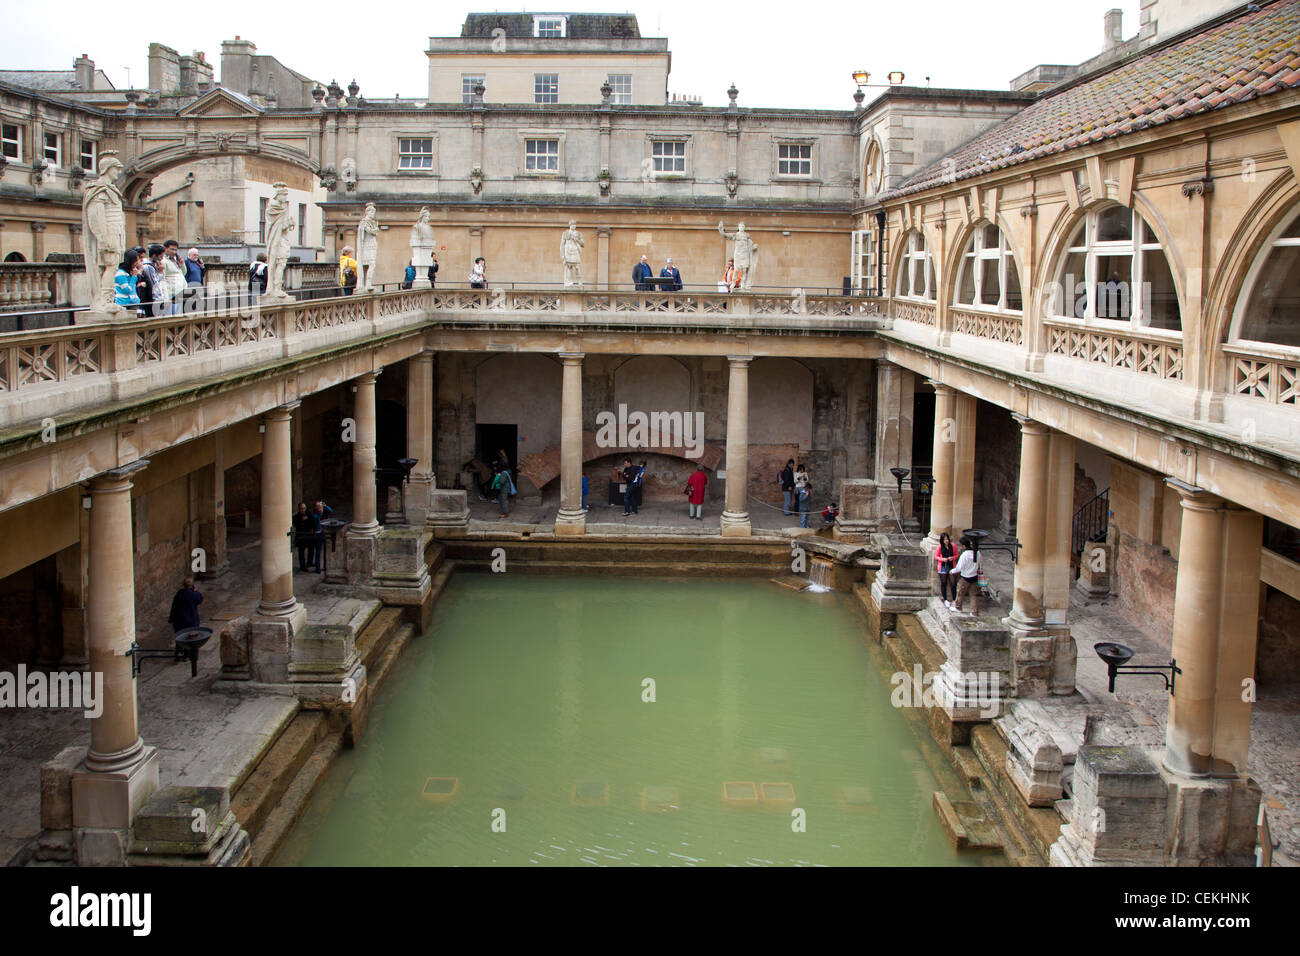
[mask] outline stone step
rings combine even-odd
[[[271,860],[298,819],[329,768],[337,757],[343,746],[341,734],[331,734],[319,742],[306,759],[279,801],[267,816],[252,844],[252,866],[263,866]]]
[[[787,589],[798,592],[805,590],[809,585],[808,579],[792,573],[787,572],[770,579],[772,583]]]
[[[999,804],[1005,824],[1015,829],[1018,837],[1045,863],[1048,858],[1051,846],[1059,837],[1061,828],[1065,822],[1055,807],[1029,807],[1006,775],[1007,745],[992,725],[979,725],[971,729],[971,748],[979,760],[989,783],[990,794]]]
[[[404,613],[401,607],[383,607],[370,620],[364,629],[357,635],[356,648],[363,664],[369,673],[375,661],[382,652],[389,639],[401,625]]]
[[[698,575],[713,577],[733,577],[770,576],[774,569],[769,565],[740,562],[731,563],[701,562],[649,563],[618,563],[603,561],[538,562],[511,561],[506,565],[510,572],[546,575],[581,575],[659,577],[672,577]],[[457,558],[457,564],[462,571],[491,571],[491,562]]]
[[[956,850],[1000,850],[1004,845],[997,828],[988,818],[978,804],[972,801],[951,801],[943,791],[935,791],[932,800],[934,809],[944,830]]]
[[[491,563],[493,549],[504,548],[508,565],[551,564],[562,566],[589,563],[605,564],[614,567],[630,567],[634,569],[657,565],[687,564],[697,566],[710,564],[731,565],[743,564],[775,570],[789,567],[789,545],[760,545],[749,540],[737,545],[720,541],[700,542],[635,542],[625,539],[602,541],[523,541],[516,539],[498,539],[476,540],[457,539],[447,541],[446,557],[462,563]],[[629,547],[635,543],[635,562],[629,562]]]
[[[254,840],[265,821],[305,762],[327,732],[326,715],[320,711],[302,711],[297,714],[268,750],[231,798],[230,805],[241,825]]]

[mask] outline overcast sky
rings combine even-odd
[[[643,36],[667,37],[672,58],[669,92],[700,95],[706,105],[726,105],[726,87],[735,82],[741,106],[852,109],[852,71],[861,67],[882,83],[890,70],[904,70],[908,84],[954,87],[1006,89],[1011,78],[1039,63],[1077,64],[1102,50],[1104,12],[1114,7],[1124,10],[1124,37],[1136,34],[1139,0],[807,0],[803,2],[672,0],[650,4],[568,2],[554,5],[424,2],[319,2],[186,3],[179,0],[134,5],[76,0],[6,3],[0,37],[0,69],[70,69],[76,56],[86,52],[119,88],[127,85],[146,86],[148,42],[160,42],[184,53],[201,50],[218,65],[221,41],[239,35],[293,69],[324,82],[358,80],[362,96],[423,98],[427,93],[427,37],[458,36],[466,12],[634,12]],[[148,13],[124,15],[130,8]]]

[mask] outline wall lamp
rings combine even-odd
[[[1112,642],[1101,642],[1094,645],[1095,652],[1107,666],[1110,692],[1114,693],[1116,677],[1120,671],[1130,674],[1143,674],[1161,676],[1171,697],[1175,695],[1175,675],[1183,673],[1176,665],[1176,661],[1172,658],[1168,665],[1132,665],[1125,663],[1133,657],[1135,651],[1124,645]]]
[[[899,86],[904,82],[905,74],[901,71],[892,71],[887,76],[888,84],[872,84],[869,82],[870,74],[867,70],[857,70],[852,73],[853,79],[859,89],[866,87],[878,87]]]

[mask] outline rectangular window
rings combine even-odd
[[[535,74],[535,104],[554,104],[559,102],[558,93],[558,74]]]
[[[97,155],[97,142],[88,140],[82,140],[80,144],[80,149],[79,164],[83,170],[90,172],[94,172],[96,167]]]
[[[462,103],[468,104],[473,102],[474,88],[476,84],[485,84],[485,75],[479,74],[474,75],[462,75]]]
[[[22,153],[22,128],[15,124],[0,124],[0,155],[9,160],[21,161]]]
[[[632,74],[610,74],[607,79],[612,89],[611,98],[611,103],[615,105],[632,105]]]
[[[433,142],[431,138],[399,138],[399,169],[408,170],[431,170],[433,166]]]
[[[812,148],[811,144],[778,144],[778,174],[807,176],[811,175],[811,160]]]
[[[559,141],[552,139],[525,139],[525,170],[531,172],[558,172]]]
[[[564,38],[566,34],[566,17],[560,16],[534,16],[534,36],[542,38]]]
[[[298,242],[304,246],[307,244],[307,205],[299,203],[298,206]]]
[[[262,196],[259,200],[259,244],[265,244],[266,240],[266,233],[269,199]]]
[[[61,166],[61,139],[60,134],[47,132],[44,135],[44,159],[52,166],[57,168]]]
[[[655,172],[680,173],[685,173],[685,157],[686,143],[682,141],[652,141],[652,152],[653,168]]]

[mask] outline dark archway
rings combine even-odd
[[[22,263],[27,261],[25,257],[20,253],[15,251],[5,255],[4,262]]]

